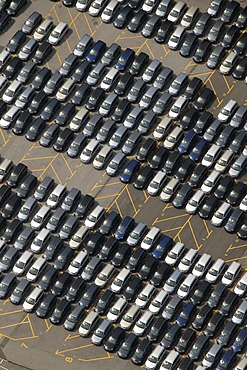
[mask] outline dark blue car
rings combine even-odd
[[[239,333],[231,347],[232,349],[235,353],[243,351],[247,344],[247,327],[245,327],[241,329]]]
[[[105,52],[106,48],[106,44],[104,41],[100,40],[98,40],[90,50],[86,56],[86,60],[91,63],[96,63],[103,54]]]
[[[173,240],[171,237],[167,236],[165,236],[165,237],[161,239],[156,248],[153,250],[152,255],[154,257],[158,259],[163,259],[168,252],[169,252],[173,245]]]
[[[133,218],[129,216],[126,216],[122,221],[115,232],[114,236],[115,236],[116,239],[123,239],[127,237],[130,232],[131,232],[134,227],[135,222]]]
[[[192,130],[193,131],[189,131],[185,136],[178,147],[179,152],[184,154],[187,153],[196,140],[198,136],[196,132]]]
[[[176,321],[177,324],[181,327],[185,327],[194,315],[195,309],[196,311],[196,306],[194,303],[190,302],[188,302],[183,308],[180,313]]]
[[[132,159],[127,165],[123,171],[120,175],[119,177],[121,182],[125,183],[129,183],[134,175],[139,169],[140,167],[140,163],[138,160],[134,159]]]
[[[135,57],[135,53],[133,49],[127,48],[122,52],[122,53],[119,58],[115,65],[115,69],[116,67],[119,71],[123,71],[125,70],[131,66],[133,62]]]
[[[229,370],[233,368],[233,363],[235,362],[236,358],[236,353],[231,349],[230,349],[224,354],[216,368],[216,370]]]
[[[196,162],[200,161],[202,157],[206,152],[209,146],[209,145],[208,141],[203,138],[202,138],[198,140],[198,141],[194,147],[189,154],[189,158],[193,161]]]

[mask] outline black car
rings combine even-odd
[[[26,34],[20,30],[18,30],[10,40],[7,45],[6,48],[11,54],[16,54],[20,48],[24,43],[26,40]]]
[[[246,240],[247,238],[247,222],[245,221],[240,228],[237,233],[238,237],[241,239]]]
[[[86,284],[84,280],[80,277],[75,280],[74,281],[71,285],[66,295],[66,299],[71,302],[75,302],[81,295],[81,294],[84,289]]]
[[[161,25],[161,19],[158,15],[154,14],[153,13],[144,26],[141,33],[144,37],[149,38],[153,37],[157,32],[159,28]]]
[[[71,119],[74,115],[76,111],[75,106],[73,103],[67,102],[59,112],[55,119],[55,121],[59,126],[63,126],[67,124]]]
[[[247,193],[247,186],[246,184],[242,182],[238,182],[231,191],[225,200],[233,206],[235,206],[239,204],[239,203],[242,199]]]
[[[89,308],[99,294],[100,292],[100,287],[93,283],[88,288],[84,293],[79,301],[80,306],[82,306],[85,308]]]
[[[229,23],[231,23],[237,16],[239,14],[240,6],[239,2],[238,2],[234,0],[229,3],[228,3],[223,12],[221,16],[221,20],[228,24]]]
[[[106,97],[106,93],[105,92],[101,87],[97,87],[90,95],[85,106],[89,111],[94,111],[98,110],[99,107],[103,101]]]
[[[147,21],[148,20],[148,16],[146,12],[142,9],[140,9],[134,16],[130,21],[127,26],[127,27],[130,32],[134,32],[136,33],[140,31],[143,27]]]
[[[178,353],[183,354],[189,350],[196,338],[196,332],[191,328],[187,328],[180,338],[175,348]]]
[[[166,21],[163,21],[154,38],[154,39],[156,42],[161,44],[166,43],[174,30],[174,23],[168,20],[164,20]]]
[[[219,205],[219,200],[216,196],[212,194],[207,198],[204,201],[199,211],[199,216],[204,219],[210,219]]]
[[[109,308],[112,304],[114,301],[116,297],[115,293],[111,290],[110,289],[106,289],[103,294],[99,297],[97,302],[95,306],[95,311],[101,315],[104,315],[107,311],[108,313]]]
[[[180,336],[181,331],[181,327],[177,324],[170,324],[168,329],[161,342],[161,345],[167,349],[171,348],[178,340]]]
[[[118,267],[122,266],[122,265],[129,257],[131,252],[131,248],[130,247],[127,243],[124,243],[120,245],[120,246],[113,257],[112,256],[111,262],[114,266]]]
[[[59,275],[55,283],[52,287],[51,289],[51,293],[55,294],[56,296],[60,296],[67,290],[71,283],[72,279],[71,275],[66,271]]]
[[[219,329],[222,325],[224,320],[224,316],[217,312],[212,318],[205,328],[203,333],[208,337],[213,337],[215,334]]]
[[[193,195],[193,191],[192,187],[188,184],[184,184],[179,190],[174,198],[172,203],[174,207],[179,208],[180,208],[184,207],[187,202],[191,197]]]
[[[245,33],[243,33],[235,45],[233,49],[233,51],[234,51],[239,55],[244,55],[247,49],[247,34]]]
[[[40,145],[46,147],[50,146],[53,141],[57,138],[59,131],[59,126],[56,124],[51,124],[43,134],[40,139],[39,142]]]
[[[92,234],[84,245],[84,250],[90,255],[94,254],[98,251],[100,247],[104,242],[105,238],[103,234],[99,231],[96,231],[96,232]]]
[[[246,77],[247,63],[247,56],[245,56],[239,60],[238,61],[233,72],[232,71],[232,75],[235,79],[240,80],[245,78]]]
[[[208,346],[209,342],[209,338],[202,334],[201,334],[194,343],[188,355],[192,360],[198,360],[205,351]]]
[[[17,282],[17,278],[14,274],[10,273],[9,273],[2,278],[0,286],[0,299],[6,299],[13,291],[15,287]]]
[[[121,217],[119,213],[115,211],[111,211],[101,225],[100,224],[99,230],[101,233],[106,235],[113,231],[115,231],[116,225],[117,227],[121,220]]]
[[[61,104],[60,103],[56,98],[52,98],[52,99],[48,101],[48,104],[46,104],[43,110],[40,115],[41,118],[45,121],[51,121],[53,117],[57,112],[60,108]]]
[[[233,179],[230,175],[226,175],[228,176],[223,177],[219,184],[216,188],[214,192],[214,194],[217,198],[222,199],[226,197],[230,192],[235,184]]]
[[[57,279],[58,275],[58,270],[51,266],[46,270],[39,281],[38,286],[40,288],[44,290],[45,291],[49,289],[49,288],[54,282]]]
[[[237,154],[242,148],[246,143],[247,141],[247,132],[246,132],[242,130],[236,135],[229,146],[229,149],[235,154]]]
[[[51,237],[47,246],[43,253],[44,258],[48,261],[52,261],[54,258],[58,253],[59,252],[63,245],[63,241],[57,236],[51,236]]]
[[[39,12],[35,11],[26,19],[26,20],[22,27],[22,32],[29,35],[39,26],[42,20],[42,16]]]
[[[56,306],[50,318],[51,323],[57,325],[62,323],[67,315],[71,308],[71,303],[65,299],[62,299]]]
[[[152,277],[151,277],[150,281],[154,286],[159,287],[170,275],[172,271],[170,266],[163,262],[156,270]]]
[[[11,21],[11,17],[7,14],[5,10],[3,10],[2,12],[1,10],[0,19],[0,34],[2,34],[4,30]]]
[[[150,276],[156,269],[158,265],[158,262],[156,258],[152,256],[149,256],[140,269],[138,273],[138,277],[139,276],[141,280],[148,280]]]
[[[12,0],[8,8],[7,9],[7,13],[12,16],[16,16],[23,7],[27,4],[27,0]]]
[[[64,82],[64,78],[62,74],[61,74],[57,71],[56,73],[52,75],[50,79],[49,79],[44,87],[44,91],[48,96],[55,94],[58,89],[62,84]]]
[[[81,321],[82,318],[84,314],[84,307],[79,306],[75,306],[74,308],[67,317],[63,325],[65,329],[70,331],[74,330]]]
[[[22,163],[18,163],[18,164],[11,173],[7,181],[7,185],[11,187],[12,188],[16,187],[21,180],[27,173],[28,167]]]
[[[144,189],[149,183],[153,177],[155,172],[153,168],[152,169],[149,165],[145,165],[147,166],[142,167],[136,179],[133,184],[133,186],[137,189]]]
[[[132,74],[128,71],[126,71],[120,78],[114,90],[115,93],[120,96],[127,94],[134,83],[134,78]]]
[[[22,69],[23,63],[20,58],[16,56],[17,57],[12,58],[3,72],[7,79],[15,79],[15,78],[21,69]]]
[[[58,256],[54,259],[53,265],[57,270],[61,270],[65,268],[65,267],[69,262],[72,258],[74,254],[74,250],[68,246],[65,246],[60,252]]]
[[[25,135],[25,138],[30,141],[36,141],[38,138],[42,133],[45,130],[46,126],[46,121],[40,117],[39,117],[32,123]]]
[[[162,169],[162,171],[166,173],[168,175],[172,174],[180,163],[182,158],[182,154],[178,151],[176,150],[172,152],[171,153],[165,163]]]
[[[225,126],[222,131],[221,131],[219,136],[217,140],[216,139],[216,144],[220,146],[222,148],[229,148],[229,145],[232,140],[236,130],[235,127],[229,126]]]
[[[8,200],[5,204],[2,210],[2,215],[7,219],[12,217],[17,214],[21,206],[21,198],[16,194],[12,194]]]
[[[114,250],[116,250],[119,244],[118,240],[113,236],[110,236],[106,241],[101,247],[100,252],[99,250],[98,256],[101,260],[105,261],[109,259],[112,255]]]
[[[124,120],[129,113],[131,109],[131,105],[130,101],[126,98],[119,101],[111,116],[112,119],[116,122],[124,121]]]
[[[74,214],[80,219],[82,219],[94,204],[94,197],[88,194],[86,194],[81,200],[77,207],[75,212]]]
[[[21,231],[23,227],[23,226],[22,222],[17,219],[14,219],[7,227],[4,232],[0,239],[2,239],[7,243],[11,243]]]
[[[179,124],[179,126],[183,128],[183,130],[190,130],[193,125],[194,127],[194,125],[196,121],[199,117],[199,113],[192,105],[181,118]]]
[[[32,121],[32,116],[30,112],[26,110],[25,111],[21,113],[14,125],[12,129],[12,130],[15,135],[19,135],[23,134],[23,133],[30,125]]]
[[[193,171],[195,167],[194,163],[190,158],[186,158],[182,164],[178,169],[176,172],[174,177],[180,181],[181,182],[185,182],[185,181],[188,177]],[[190,195],[189,193],[188,195]]]
[[[149,58],[148,54],[144,53],[145,52],[140,52],[135,58],[129,70],[129,71],[132,75],[136,76],[140,75],[142,71],[146,68],[149,62]]]
[[[245,219],[245,212],[239,208],[236,208],[232,213],[228,219],[224,227],[225,230],[230,233],[234,233],[243,223]]]
[[[191,55],[195,48],[198,42],[198,36],[193,33],[187,33],[183,42],[179,50],[179,54],[183,56],[184,57],[188,57]]]
[[[48,96],[44,91],[40,91],[34,98],[28,108],[28,111],[32,114],[38,114],[48,101]]]
[[[215,95],[213,91],[209,88],[204,88],[201,93],[196,100],[196,101],[193,102],[193,105],[196,109],[200,111],[204,110],[210,106],[214,100],[215,99]]]
[[[35,312],[38,317],[43,318],[47,317],[50,312],[54,309],[57,299],[56,295],[55,295],[51,293],[47,293],[49,294],[45,295],[39,304]]]
[[[167,320],[161,316],[157,318],[154,323],[151,327],[147,336],[148,339],[152,342],[157,342],[160,338],[164,332],[167,326]]]
[[[51,44],[47,41],[44,41],[38,48],[35,53],[32,59],[32,61],[39,65],[44,63],[47,58],[51,53],[53,49]]]
[[[37,183],[37,178],[35,175],[31,174],[29,174],[22,182],[17,190],[17,195],[21,198],[26,198],[32,190],[36,187]]]
[[[113,329],[110,335],[106,341],[103,347],[108,352],[116,352],[116,351],[122,343],[125,338],[125,330],[120,327],[117,327]]]
[[[10,197],[11,193],[11,191],[10,187],[5,184],[1,186],[0,191],[0,207],[2,207],[2,206],[6,200]]]
[[[6,10],[6,9],[9,5],[11,1],[12,0],[1,0],[0,3],[0,11]]]
[[[194,368],[194,363],[192,359],[186,357],[184,358],[183,358],[181,362],[179,364],[177,370],[193,370]]]
[[[7,104],[7,103],[2,100],[0,100],[0,118],[6,113],[8,105]]]
[[[216,285],[210,296],[208,300],[208,304],[207,305],[214,309],[218,306],[220,302],[222,302],[223,297],[225,296],[227,292],[227,287],[222,283],[220,283]]]
[[[19,256],[19,251],[13,247],[11,247],[1,256],[0,263],[0,272],[6,272],[12,268]]]
[[[224,316],[228,316],[231,313],[236,311],[236,306],[237,306],[239,302],[239,298],[238,295],[231,291],[228,294],[225,299],[222,303],[219,309],[219,313]]]
[[[72,79],[77,83],[82,83],[91,70],[92,66],[87,60],[84,60],[78,65],[76,69],[71,76]]]
[[[225,326],[220,333],[217,338],[217,343],[221,345],[222,347],[227,346],[231,339],[236,337],[234,335],[237,329],[237,325],[232,322],[233,321],[228,321]]]
[[[193,129],[197,134],[203,134],[213,121],[214,118],[212,113],[207,111],[204,111],[200,116],[197,121]]]
[[[22,279],[22,280],[18,282],[10,297],[10,299],[11,303],[16,304],[21,304],[26,297],[29,293],[31,289],[31,282],[26,279]]]
[[[80,86],[72,97],[71,100],[72,103],[76,105],[80,105],[81,106],[89,96],[91,91],[91,87],[88,83],[84,83],[84,84]]]
[[[152,169],[159,170],[161,166],[165,161],[167,158],[169,154],[169,152],[165,147],[161,146],[160,146],[154,154],[153,156],[150,160],[150,166]]]
[[[211,317],[213,313],[213,309],[207,304],[206,304],[198,311],[196,316],[192,323],[192,327],[197,330],[201,330]]]
[[[143,284],[140,278],[136,276],[133,276],[129,281],[127,284],[127,285],[123,291],[122,296],[129,302],[133,300],[141,290],[143,286]]]
[[[239,38],[240,30],[235,24],[231,26],[224,35],[223,40],[222,38],[221,45],[223,46],[227,49],[229,49],[234,45],[236,41]]]
[[[183,94],[188,100],[192,100],[197,94],[201,88],[203,83],[201,79],[197,77],[193,77],[189,82],[186,88],[184,93]]]
[[[125,359],[129,358],[133,352],[136,348],[138,344],[138,337],[133,333],[131,333],[126,336],[117,353],[120,358]]]
[[[211,290],[211,284],[208,282],[204,280],[200,281],[196,289],[190,299],[194,304],[199,305],[207,300],[207,298]]]
[[[201,63],[205,61],[206,60],[208,56],[211,51],[212,47],[212,45],[210,41],[206,39],[203,39],[199,44],[193,56],[193,60],[197,63]]]
[[[153,138],[148,138],[141,146],[138,151],[136,155],[136,159],[142,162],[146,160],[149,156],[150,155],[154,152],[157,146],[157,144],[156,140],[152,139]]]
[[[141,365],[144,363],[151,352],[153,347],[151,342],[146,338],[140,342],[133,355],[131,358],[131,361],[136,365]]]
[[[121,29],[125,28],[126,26],[133,17],[134,13],[133,9],[128,5],[126,5],[118,14],[116,18],[113,23],[113,24],[116,28]]]
[[[59,135],[53,145],[54,150],[59,151],[65,151],[68,146],[73,139],[74,137],[74,133],[70,128],[66,127]]]
[[[139,269],[140,266],[143,262],[147,256],[146,252],[145,250],[141,248],[137,248],[132,254],[127,264],[126,265],[126,269],[127,267],[130,271],[134,272]]]

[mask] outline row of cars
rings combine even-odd
[[[16,17],[23,9],[27,4],[27,0],[1,0],[0,3],[0,34],[4,33],[8,25],[11,23],[12,19],[11,17]]]
[[[198,7],[192,6],[188,9],[186,3],[182,1],[175,2],[170,0],[164,0],[160,4],[156,1],[152,1],[142,2],[137,5],[139,9],[135,14],[130,2],[122,8],[119,1],[113,0],[108,2],[99,0],[93,1],[81,0],[76,3],[76,6],[79,11],[88,11],[91,16],[101,16],[102,21],[107,23],[113,21],[113,25],[118,28],[123,28],[127,26],[128,30],[132,32],[141,32],[144,37],[154,37],[158,43],[167,43],[171,50],[175,50],[179,49],[180,54],[185,57],[193,55],[194,62],[203,62],[207,58],[207,66],[213,69],[217,68],[221,62],[220,73],[229,74],[233,72],[233,76],[238,79],[244,79],[246,75],[246,65],[247,61],[246,57],[239,58],[240,54],[244,55],[246,50],[247,45],[246,34],[241,35],[241,30],[244,29],[247,21],[247,8],[241,10],[240,5],[237,1],[233,1],[228,4],[224,1],[217,2],[213,1],[206,13],[200,14]],[[239,45],[230,55],[227,55],[227,50],[233,47],[237,40]],[[207,36],[201,42],[198,37],[205,36],[207,30]],[[214,21],[213,18],[218,17],[221,12],[221,17]],[[220,45],[214,46],[212,45],[221,41]],[[150,17],[147,15],[156,12]],[[230,26],[225,26],[235,22]],[[193,32],[188,32],[191,28]]]
[[[246,295],[246,274],[241,277],[234,289],[234,294],[228,291],[226,287],[231,286],[239,279],[241,265],[235,262],[227,268],[223,260],[219,260],[212,264],[212,257],[206,254],[200,257],[197,251],[191,249],[187,251],[182,243],[173,244],[172,239],[161,235],[158,229],[154,227],[148,231],[144,224],[136,224],[128,216],[123,220],[113,211],[104,220],[102,209],[98,206],[88,214],[84,222],[89,228],[96,228],[94,233],[80,245],[85,247],[72,259],[72,254],[64,257],[62,253],[52,256],[53,267],[48,268],[44,261],[50,260],[48,256],[51,251],[48,247],[43,250],[43,256],[33,262],[33,253],[41,253],[40,249],[31,248],[31,253],[25,248],[18,261],[12,260],[11,265],[16,276],[27,273],[15,289],[16,277],[9,273],[1,282],[1,287],[7,291],[13,304],[23,302],[24,309],[28,312],[34,309],[39,317],[43,317],[47,314],[51,315],[51,322],[55,324],[63,322],[66,329],[73,330],[82,321],[78,332],[84,337],[93,332],[92,342],[98,345],[103,344],[107,351],[117,351],[120,357],[125,358],[131,355],[134,363],[146,362],[146,368],[156,368],[169,352],[165,352],[175,345],[180,334],[182,339],[166,360],[178,366],[179,356],[193,344],[193,334],[190,338],[190,332],[205,327],[205,331],[189,353],[190,360],[184,361],[192,366],[194,360],[209,350],[211,333],[216,333],[223,321],[232,311],[232,307],[238,307],[232,319],[235,326],[236,345],[241,341],[245,332],[236,328],[246,319],[246,309],[237,297]],[[57,195],[60,189],[60,199],[61,209],[74,210],[79,199],[77,192],[71,190],[67,195],[57,186],[52,191],[52,179],[44,179],[34,193],[34,197],[41,200],[47,199],[47,205],[52,208],[59,206]],[[108,244],[102,242],[102,234],[114,232],[115,238],[127,241],[122,243],[116,254],[110,258],[112,262],[100,267],[97,262],[107,252],[102,248]],[[212,324],[205,326],[213,313],[213,308],[220,304],[221,321],[217,315],[212,316]],[[5,232],[3,239],[8,243],[14,242],[14,250],[22,238],[17,237],[16,241],[11,240],[9,232]],[[195,308],[202,305],[211,291],[208,302],[211,312],[204,315],[205,307]],[[97,254],[89,245],[94,235],[98,240]],[[152,258],[165,259],[155,270]],[[235,352],[241,351],[247,340],[243,339],[242,346],[232,345]],[[1,257],[1,270],[5,270],[7,258],[5,253],[5,258]],[[148,344],[147,351],[133,353],[137,346],[143,348]],[[38,281],[38,286],[30,293],[30,282]],[[111,326],[114,321],[119,321],[121,330]],[[99,312],[108,316],[104,321],[99,319]],[[212,285],[221,278],[221,281],[212,292]],[[56,297],[66,294],[66,298],[56,302]],[[191,303],[184,302],[190,295],[194,312],[191,308]],[[67,272],[58,275],[58,271],[67,267]],[[86,311],[95,301],[95,310]],[[158,345],[154,348],[153,344],[161,341],[163,349]],[[103,292],[100,288],[106,288],[111,282],[110,288]],[[198,280],[205,276],[208,283]],[[87,287],[85,281],[95,281]],[[79,305],[74,307],[70,304],[79,301]],[[193,329],[186,327],[191,320]],[[216,362],[219,360],[220,350],[218,349]],[[148,335],[147,339],[138,340],[144,335]],[[164,287],[160,291],[154,288],[160,286]],[[73,252],[74,248],[71,243],[73,236],[69,248]],[[120,271],[115,270],[118,265],[122,267]],[[67,198],[73,199],[74,207]],[[143,280],[152,282],[143,285]],[[73,282],[71,276],[78,276]],[[134,332],[124,333],[132,328]],[[206,360],[212,363],[214,357]],[[96,300],[102,291],[101,299]],[[125,297],[115,296],[120,293]],[[8,182],[11,186],[11,175]],[[178,267],[173,271],[172,266]],[[129,300],[134,304],[128,305]],[[204,321],[199,320],[203,315]],[[99,220],[95,224],[95,217]],[[161,351],[161,355],[154,357]],[[132,275],[133,271],[139,274]],[[135,245],[139,246],[133,251]],[[21,265],[26,261],[26,266]],[[224,342],[224,347],[229,342]],[[159,253],[163,248],[163,254]],[[153,256],[148,255],[151,251]],[[32,220],[36,222],[33,215]]]

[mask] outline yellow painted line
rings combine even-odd
[[[101,199],[106,199],[111,197],[115,197],[119,194],[117,193],[115,194],[103,195],[95,198],[96,200]]]
[[[200,248],[199,244],[196,237],[194,230],[191,224],[191,222],[187,223],[189,224],[190,230],[196,246],[197,250],[201,249]]]
[[[135,36],[123,36],[125,37],[118,36],[116,40],[116,41],[121,40],[134,39],[141,38],[143,37],[140,35]]]
[[[162,47],[165,53],[166,56],[168,50],[166,48],[162,43]]]
[[[19,326],[24,324],[28,324],[28,322],[18,322],[20,323],[7,324],[9,325],[2,326],[1,325],[0,330],[3,329],[11,328],[12,327]]]
[[[62,184],[62,182],[60,178],[57,173],[57,172],[54,167],[52,163],[51,166],[51,167],[59,183]]]
[[[32,147],[32,149],[36,149],[37,147],[37,149],[44,148],[44,147],[40,145],[36,145]]]
[[[21,341],[25,340],[34,339],[38,338],[38,336],[33,337],[29,337],[15,338],[9,336],[2,333],[0,333],[0,338],[3,337],[8,339],[12,341]]]
[[[231,248],[228,250],[231,250],[240,249],[244,247],[247,247],[247,244],[243,244],[243,245],[233,247],[232,245]]]
[[[233,87],[234,86],[234,84],[231,88],[226,78],[226,76],[222,75],[223,78],[229,92]]]
[[[156,224],[157,223],[158,223],[171,220],[176,219],[178,219],[189,215],[186,213],[185,214],[174,216],[162,219],[157,220]]]
[[[136,53],[137,55],[141,50],[147,43],[147,39],[146,39],[137,50]]]
[[[43,320],[45,321],[46,328],[46,332],[48,332],[51,328],[53,325],[49,323],[47,319]]]
[[[70,46],[66,37],[65,36],[65,40],[70,53],[72,53],[72,50]],[[60,19],[57,12],[56,8],[54,8],[54,12],[56,16],[58,22],[60,22]],[[62,63],[60,56],[59,55],[60,63],[61,65]],[[56,47],[56,51],[57,53],[57,49]]]
[[[21,347],[28,348],[28,346],[23,342],[22,344],[21,342]]]
[[[209,75],[211,76],[212,72],[208,71],[210,72],[203,72],[189,75],[191,76],[189,77],[198,77],[202,76]]]
[[[112,357],[104,357],[96,358],[86,359],[82,359],[78,358],[77,360],[83,362],[88,362],[95,361],[104,360],[108,359],[115,358],[115,356],[110,356]]]
[[[119,206],[117,200],[116,203],[115,203],[118,210],[119,215],[120,213],[121,218],[123,218],[123,214]]]
[[[73,19],[73,17],[69,8],[67,8],[67,10],[69,14],[71,19],[71,24],[70,22],[69,27],[71,27],[73,25],[77,34],[79,40],[81,39],[78,29],[75,23],[76,20],[80,15],[79,11],[78,13]]]
[[[239,257],[231,259],[225,261],[226,263],[230,263],[234,261],[239,261],[245,259],[247,259],[247,256],[242,256],[244,257]]]
[[[173,208],[173,206],[168,202],[168,204],[167,202],[164,208],[163,207],[162,214],[166,209]]]
[[[11,311],[3,313],[0,313],[0,318],[2,316],[14,314],[19,313],[24,311],[21,309],[19,310]]]
[[[65,154],[61,154],[62,157],[71,175],[73,175],[74,172],[72,170],[67,160],[64,155]]]
[[[114,203],[115,202],[116,202],[126,189],[127,187],[127,185],[125,185],[122,190],[118,193],[118,195],[114,201],[108,206],[107,211],[109,211],[109,210],[112,206]]]
[[[6,140],[4,136],[3,131],[4,130],[0,129],[1,134],[4,144],[6,144]]]
[[[89,30],[91,34],[92,37],[93,33],[91,26],[89,22],[86,14],[84,12],[83,14],[84,18],[87,24]]]
[[[136,211],[137,213],[137,209],[135,205],[132,197],[129,190],[129,188],[127,185],[126,190],[128,195],[131,203],[135,213]]]
[[[46,159],[52,159],[56,157],[52,156],[44,156],[42,157],[37,157],[25,158],[25,161],[34,161]]]
[[[205,220],[203,218],[203,223],[205,227],[207,234],[207,235],[212,232],[209,231],[209,230],[208,226]]]
[[[97,189],[95,188],[109,187],[109,186],[123,184],[119,181],[116,181],[118,182],[114,182],[105,184],[100,184],[96,183],[93,188],[92,190]]]
[[[220,101],[220,100],[217,93],[211,80],[210,78],[209,81],[208,81],[216,97],[218,104]]]
[[[75,335],[73,335],[69,334],[65,339],[65,341],[76,338],[79,338],[81,336],[79,334]]]
[[[179,226],[177,227],[171,228],[165,229],[167,230],[162,230],[162,233],[165,233],[175,231],[180,229],[182,227]]]
[[[174,238],[174,240],[179,236],[177,235],[181,235],[180,234],[184,229],[190,221],[190,219],[194,216],[190,215],[184,224],[183,224],[178,232]]]
[[[145,199],[146,202],[149,198],[149,196],[147,195],[145,190],[141,191],[143,192]]]
[[[30,314],[27,314],[25,318],[22,320],[24,321],[26,317],[30,326],[30,329],[32,333],[33,337],[36,337],[33,327],[30,317]]]
[[[146,45],[150,53],[152,58],[155,59],[155,57],[147,41]]]
[[[85,345],[84,345],[76,347],[70,348],[71,349],[59,350],[57,349],[55,353],[56,354],[61,354],[73,351],[80,349],[82,349],[94,346],[93,344],[87,344]]]
[[[58,156],[59,155],[57,152],[57,156],[56,154],[51,161],[40,175],[38,178],[38,179],[42,178],[42,177],[44,174],[52,164]]]

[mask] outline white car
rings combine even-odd
[[[230,212],[232,208],[230,204],[226,202],[223,202],[217,210],[215,211],[211,220],[211,222],[214,226],[219,227],[221,226],[230,213]]]
[[[156,315],[158,315],[163,308],[165,304],[167,301],[169,295],[168,294],[168,293],[163,290],[160,290],[156,295],[154,298],[151,302],[148,308],[149,311]]]
[[[185,248],[184,243],[178,242],[177,242],[173,248],[169,251],[165,259],[165,261],[168,265],[173,266],[176,264],[181,257],[184,252]]]
[[[191,273],[189,274],[188,274],[180,285],[178,291],[177,290],[177,295],[182,299],[186,299],[195,286],[197,281],[197,277]]]
[[[186,273],[190,272],[189,271],[193,266],[196,261],[198,254],[198,252],[194,249],[192,248],[191,247],[180,261],[179,266],[178,264],[178,268],[181,272]]]
[[[95,17],[99,16],[99,15],[105,6],[107,2],[107,0],[94,0],[91,4],[91,6],[90,6],[88,11],[90,15]]]
[[[211,192],[219,180],[220,178],[220,174],[219,172],[214,170],[209,175],[204,181],[201,187],[201,189],[204,193],[208,194],[211,193]]]
[[[142,336],[145,332],[147,329],[151,324],[154,318],[154,315],[149,311],[145,311],[143,314],[136,323],[133,329],[133,332],[138,336]]]
[[[207,273],[205,278],[208,282],[213,284],[214,283],[216,282],[223,271],[224,271],[226,264],[224,260],[220,258],[218,258],[210,268]]]
[[[206,194],[200,189],[199,188],[189,200],[186,205],[185,209],[188,213],[193,214],[195,214],[198,209],[198,208],[205,198]]]
[[[232,286],[232,285],[240,273],[241,271],[241,265],[239,262],[233,261],[225,272],[221,280],[222,283],[228,287]]]
[[[71,262],[68,268],[68,270],[69,274],[75,276],[79,274],[82,268],[88,260],[88,256],[87,252],[82,250],[82,251],[79,252]]]
[[[151,284],[150,283],[146,285],[138,295],[135,301],[135,304],[142,308],[142,309],[146,307],[151,298],[155,292],[155,287]]]
[[[242,200],[239,206],[240,209],[246,212],[247,210],[247,195],[245,195],[245,196]]]
[[[199,259],[196,263],[192,271],[192,274],[199,278],[203,277],[203,276],[206,272],[210,266],[212,260],[212,256],[206,253],[204,253]]]
[[[44,293],[44,290],[40,288],[36,287],[35,287],[31,293],[28,296],[25,300],[23,304],[23,310],[26,312],[32,312],[37,304],[40,300],[42,297]]]
[[[126,308],[128,303],[126,299],[122,297],[120,297],[114,304],[110,309],[107,315],[107,319],[112,322],[116,322],[119,318],[123,312],[125,308]]]
[[[89,229],[93,229],[99,221],[103,216],[105,213],[105,208],[101,206],[97,205],[94,210],[86,217],[85,224]]]
[[[154,177],[150,182],[147,188],[148,195],[149,194],[154,196],[158,194],[160,190],[163,186],[166,180],[166,174],[162,171],[158,171]]]

